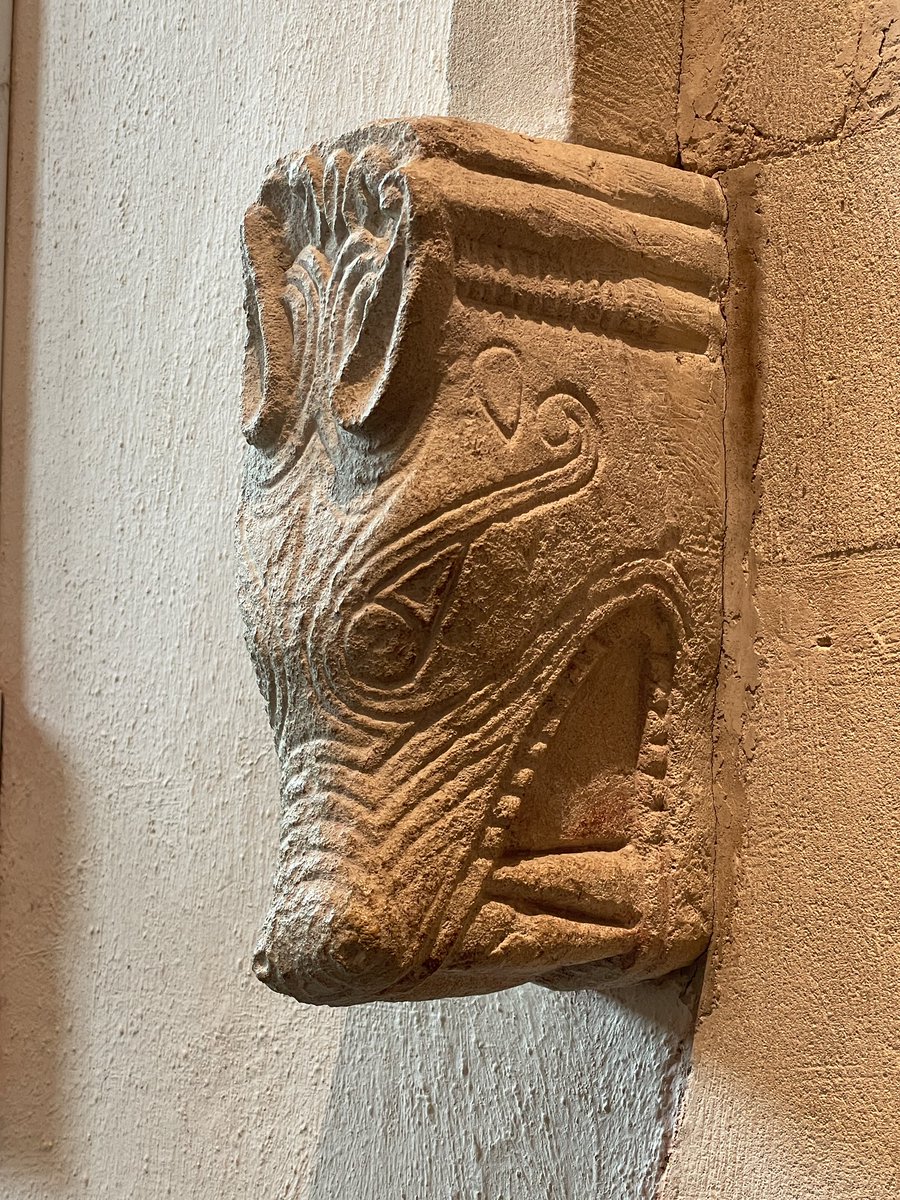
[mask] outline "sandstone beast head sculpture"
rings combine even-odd
[[[244,240],[249,328],[243,426],[248,446],[239,521],[242,611],[282,770],[281,836],[273,900],[254,965],[261,980],[303,1001],[336,1005],[474,993],[535,981],[562,988],[615,984],[656,976],[695,959],[709,937],[712,702],[719,641],[723,497],[720,291],[725,271],[722,200],[715,182],[658,165],[447,119],[384,123],[279,163],[246,216]]]

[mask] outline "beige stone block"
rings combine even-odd
[[[777,0],[688,0],[685,13],[683,72],[679,105],[678,132],[684,163],[707,172],[741,164],[751,158],[787,153],[800,147],[868,129],[898,110],[897,83],[900,72],[900,9],[896,0],[865,0],[853,4],[842,0],[816,0],[809,4],[786,4]]]
[[[666,1200],[777,1200],[838,1197],[842,1200],[895,1200],[900,1188],[900,1031],[896,995],[900,972],[900,909],[896,900],[900,868],[900,778],[896,769],[900,704],[900,610],[896,587],[900,554],[890,550],[822,563],[766,568],[759,574],[759,652],[762,680],[753,717],[755,749],[749,771],[745,830],[739,866],[739,896],[715,985],[713,1010],[700,1026],[695,1043],[694,1064],[679,1140],[667,1177]]]
[[[727,174],[724,184],[731,197],[756,190],[754,211],[739,298],[746,310],[741,335],[753,387],[759,391],[765,429],[758,471],[760,502],[754,540],[759,558],[773,561],[809,560],[857,549],[896,545],[900,536],[900,509],[897,480],[900,476],[900,374],[900,291],[897,280],[897,231],[900,226],[900,198],[896,182],[900,165],[900,129],[884,129],[812,152]]]
[[[573,63],[570,137],[573,141],[674,163],[678,153],[675,124],[678,96],[683,10],[681,0],[629,0],[613,6],[605,0],[589,0],[576,6],[575,46]]]

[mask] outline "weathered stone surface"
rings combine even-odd
[[[751,165],[723,176],[729,205],[728,380],[728,527],[719,752],[723,759],[717,830],[717,920],[685,1107],[662,1195],[668,1200],[711,1200],[738,1195],[753,1200],[892,1200],[900,1192],[897,1085],[900,1033],[894,998],[900,974],[900,934],[895,881],[900,868],[897,753],[899,610],[897,601],[899,425],[896,170],[900,131],[886,127],[784,159]]]
[[[753,158],[780,155],[870,128],[898,112],[898,81],[900,77],[900,10],[895,0],[816,0],[809,4],[787,4],[780,0],[688,0],[685,11],[682,83],[679,95],[678,137],[684,163],[708,172],[738,165]]]
[[[338,1004],[486,991],[534,979],[566,988],[652,977],[694,959],[706,943],[709,912],[711,706],[719,643],[723,504],[720,288],[724,277],[723,203],[716,183],[649,163],[500,133],[483,126],[433,119],[377,125],[282,163],[265,185],[245,225],[249,325],[244,430],[250,444],[240,518],[243,611],[284,774],[281,857],[256,969],[271,986],[311,1002]]]
[[[681,0],[627,0],[611,5],[608,0],[583,0],[576,4],[575,32],[571,84],[569,137],[572,141],[672,163],[677,159],[676,115],[678,107],[683,7]]]
[[[900,438],[897,434],[900,307],[897,273],[900,202],[896,181],[900,167],[900,128],[881,130],[780,161],[747,168],[742,177],[726,176],[726,191],[751,186],[758,215],[754,309],[757,327],[745,331],[752,344],[766,429],[758,471],[760,506],[754,537],[755,552],[763,560],[790,562],[830,556],[859,548],[900,545],[900,513],[896,482],[900,475]]]
[[[739,894],[716,982],[717,1005],[697,1030],[685,1112],[663,1195],[674,1200],[719,1200],[724,1197],[806,1200],[826,1196],[849,1200],[894,1200],[900,1190],[900,1138],[896,1116],[900,1034],[895,993],[900,971],[900,916],[895,887],[900,868],[900,780],[897,769],[897,720],[900,709],[900,610],[896,589],[900,554],[890,550],[819,563],[760,569],[758,590],[760,682],[753,722],[755,749],[747,783],[746,828],[740,863]]]

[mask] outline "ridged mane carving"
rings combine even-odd
[[[338,1004],[471,993],[534,980],[559,987],[608,985],[657,975],[690,961],[703,949],[709,925],[711,707],[718,645],[723,494],[720,288],[724,277],[723,204],[716,183],[653,164],[439,118],[377,125],[278,163],[246,217],[244,241],[248,333],[243,430],[249,444],[239,520],[242,610],[282,769],[282,834],[274,897],[255,970],[271,987],[310,1002]]]

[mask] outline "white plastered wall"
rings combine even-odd
[[[237,423],[242,326],[237,225],[269,162],[281,153],[377,116],[448,109],[449,0],[279,4],[250,0],[142,4],[112,0],[22,0],[16,18],[2,454],[4,781],[2,820],[2,1140],[0,1193],[11,1200],[142,1197],[428,1200],[600,1196],[612,1200],[645,1194],[665,1152],[665,1111],[678,1091],[687,1014],[674,984],[628,993],[615,1002],[590,994],[564,997],[531,988],[493,998],[342,1013],[304,1008],[271,994],[249,975],[249,954],[267,897],[276,835],[277,773],[264,716],[241,641],[232,588],[231,516],[241,459]],[[540,89],[523,86],[507,123],[553,133]]]

